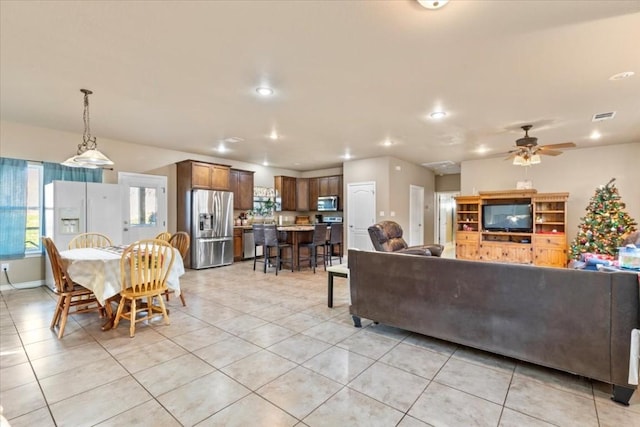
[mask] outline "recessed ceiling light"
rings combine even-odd
[[[270,133],[269,138],[272,140],[277,140],[279,137],[278,133],[274,130]]]
[[[349,153],[347,153],[342,156],[345,160],[348,160],[352,158],[351,154]]]
[[[443,111],[434,111],[428,116],[432,119],[437,120],[446,117],[447,113]]]
[[[263,166],[268,166],[269,165],[267,161],[264,161],[263,164]]]
[[[272,88],[264,86],[263,86],[256,88],[256,91],[259,95],[264,96],[269,96],[273,95],[274,92]]]
[[[484,146],[480,146],[474,151],[479,154],[484,154],[490,151],[490,149],[488,147]]]
[[[635,74],[633,71],[625,71],[627,72],[623,72],[613,75],[608,79],[614,81],[621,80],[631,77]]]
[[[425,8],[433,10],[438,9],[442,7],[447,4],[449,0],[417,0],[418,3]]]
[[[596,130],[592,131],[592,132],[590,136],[590,139],[596,140],[600,138],[601,136],[600,132],[599,132]]]
[[[389,146],[393,145],[393,141],[389,140],[391,139],[386,139],[383,143],[383,145],[388,147]]]
[[[223,143],[219,144],[218,148],[217,149],[218,152],[223,153],[227,151],[227,150]]]

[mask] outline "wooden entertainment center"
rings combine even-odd
[[[568,193],[538,193],[534,189],[528,190],[513,190],[480,192],[478,196],[456,196],[456,258],[461,259],[530,264],[541,266],[567,267],[567,246],[566,233]],[[482,215],[484,205],[504,205],[506,204],[530,205],[532,222],[530,230],[504,231],[484,231]]]

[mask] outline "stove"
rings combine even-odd
[[[342,217],[334,216],[324,216],[323,218],[323,222],[331,224],[332,223],[341,223],[343,222],[343,218]]]

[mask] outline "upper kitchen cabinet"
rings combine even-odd
[[[276,191],[276,197],[280,197],[281,201],[281,211],[296,211],[297,208],[296,203],[296,194],[297,190],[296,179],[295,177],[279,176],[274,176],[274,187]]]
[[[343,202],[342,197],[343,193],[342,186],[342,175],[336,175],[332,176],[309,178],[309,211],[317,211],[317,201],[318,197],[327,196],[338,196],[338,209],[343,211]]]
[[[230,188],[234,195],[234,210],[253,210],[253,198],[254,176],[254,172],[252,171],[239,170],[235,169],[230,169]]]
[[[319,182],[320,178],[309,178],[309,211],[317,211],[317,202],[319,195]]]
[[[296,205],[297,211],[307,212],[310,210],[310,206],[309,201],[310,201],[309,194],[309,178],[296,178],[296,186],[297,190],[296,197]]]
[[[337,175],[335,176],[330,176],[317,178],[319,187],[318,192],[318,196],[339,196],[342,192],[342,176]]]
[[[178,180],[184,184],[184,186],[193,189],[230,190],[230,167],[227,165],[216,164],[190,160],[187,160],[177,163],[177,168]]]
[[[338,208],[340,211],[343,210],[343,202],[342,197],[343,193],[342,188],[342,175],[337,175],[333,176],[322,177],[318,178],[319,182],[319,187],[318,196],[338,196]]]

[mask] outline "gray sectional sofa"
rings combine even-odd
[[[611,273],[450,259],[381,252],[350,250],[348,256],[351,299],[350,311],[356,326],[360,326],[360,317],[407,330],[613,384],[613,399],[622,403],[628,402],[636,386],[628,383],[631,330],[640,328],[639,276],[635,273],[621,272]]]

